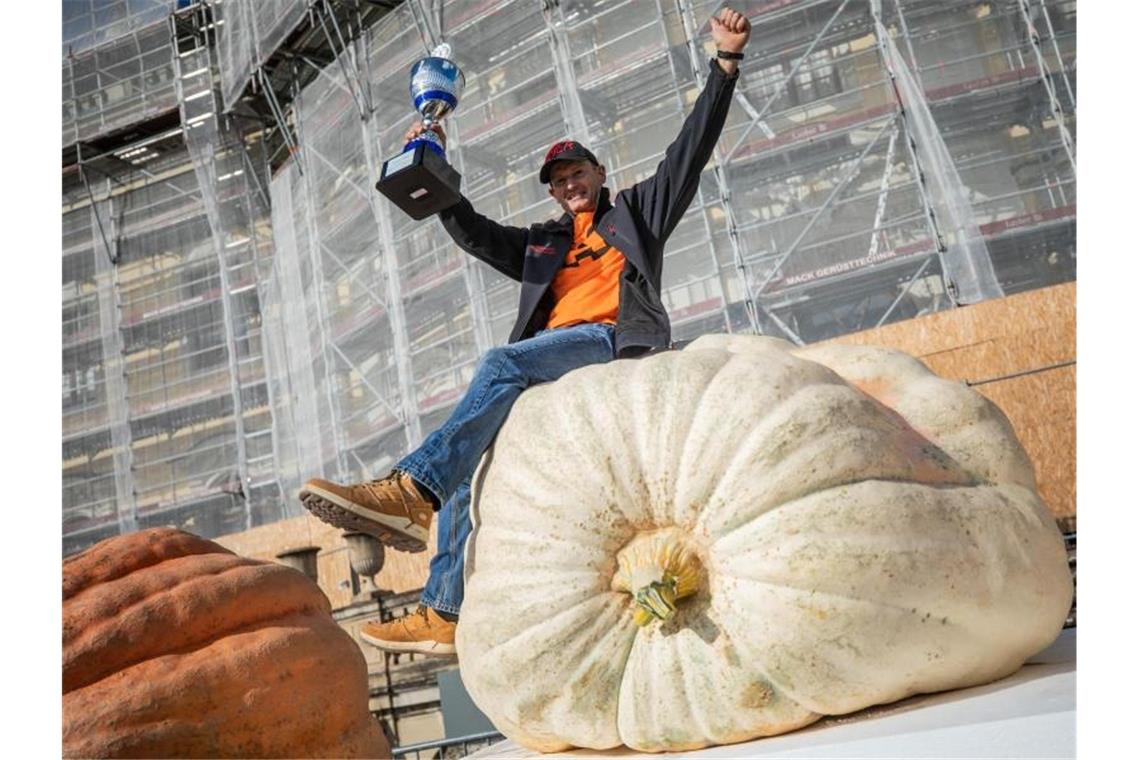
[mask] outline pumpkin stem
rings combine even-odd
[[[634,599],[639,608],[635,615],[635,620],[640,625],[645,626],[653,617],[663,621],[668,619],[676,612],[676,580],[667,573],[663,581],[654,581],[636,591]]]
[[[611,589],[632,594],[634,604],[631,609],[634,621],[639,626],[645,626],[655,620],[666,621],[675,614],[677,601],[696,592],[700,586],[702,567],[696,554],[689,545],[685,534],[674,527],[635,536],[617,555],[619,567],[611,583]]]

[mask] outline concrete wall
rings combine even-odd
[[[213,539],[217,543],[242,556],[277,562],[276,555],[289,550],[309,546],[318,547],[318,584],[328,597],[334,610],[346,607],[352,602],[351,570],[348,547],[342,536],[343,531],[323,523],[310,515],[273,523],[250,530]],[[374,579],[378,589],[399,593],[421,588],[427,578],[428,566],[435,544],[436,529],[433,523],[427,551],[414,555],[387,549],[383,567]]]

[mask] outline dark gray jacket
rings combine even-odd
[[[619,192],[611,204],[607,187],[602,189],[593,225],[605,242],[621,251],[627,259],[621,276],[615,343],[616,356],[624,358],[670,346],[670,321],[660,298],[663,252],[666,240],[687,210],[698,188],[700,176],[718,140],[730,106],[737,76],[728,77],[712,59],[709,77],[676,139],[669,145],[653,176]],[[573,215],[521,228],[499,224],[482,215],[465,199],[438,214],[446,230],[462,249],[522,284],[518,317],[509,339],[510,343],[530,337],[545,327],[554,302],[550,287],[571,246],[573,235]]]

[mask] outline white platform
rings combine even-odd
[[[1034,657],[1017,673],[992,684],[955,691],[917,697],[839,717],[823,719],[811,726],[785,735],[667,755],[671,757],[738,758],[1074,758],[1076,753],[1076,629],[1066,629],[1050,647]],[[644,755],[625,748],[603,751],[580,750],[543,755],[506,740],[472,754],[471,758],[498,758],[631,757]]]

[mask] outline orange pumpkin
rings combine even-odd
[[[391,754],[378,723],[368,711],[367,669],[360,649],[332,618],[329,602],[319,588],[301,573],[281,565],[240,557],[210,541],[177,530],[161,528],[111,538],[63,562],[63,750],[66,757],[386,757]]]

